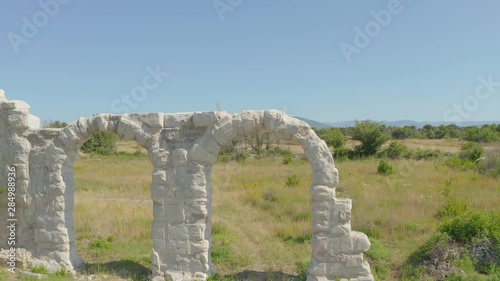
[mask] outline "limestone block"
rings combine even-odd
[[[325,185],[330,187],[333,188],[337,186],[339,181],[338,171],[333,165],[322,169],[318,169],[317,167],[313,167],[312,183],[315,185]]]
[[[216,112],[197,112],[193,114],[193,118],[194,126],[199,127],[207,127],[213,124],[218,120]]]
[[[342,252],[344,254],[358,254],[366,252],[370,247],[371,246],[370,242],[368,238],[365,234],[360,232],[352,231],[349,236],[345,236],[341,238],[341,242]]]
[[[110,114],[99,114],[95,116],[96,122],[99,131],[106,131],[108,130],[108,126]]]
[[[178,255],[184,256],[188,254],[188,241],[174,240],[170,240],[169,243],[170,245]]]
[[[29,104],[23,101],[17,100],[11,100],[3,103],[2,104],[2,109],[8,109],[13,110],[11,109],[26,110],[30,110],[30,108],[31,108]]]
[[[152,197],[153,201],[159,204],[163,204],[163,198],[166,196],[168,188],[167,186],[162,184],[152,183],[150,187],[151,199]],[[163,177],[163,175],[159,176],[162,177]],[[162,181],[164,180],[162,179],[161,179]],[[160,201],[161,199],[161,203]]]
[[[338,224],[334,225],[331,229],[331,233],[336,236],[345,236],[350,234],[351,232],[351,224],[349,223],[345,223],[343,224]]]
[[[208,214],[207,204],[207,200],[208,199],[205,198],[201,199],[197,199],[193,200],[187,204],[188,208],[189,214],[193,216],[197,216],[202,218],[206,218]]]
[[[186,194],[188,198],[199,199],[206,199],[207,197],[207,189],[205,185],[190,185],[188,189]]]
[[[192,115],[193,114],[187,113],[180,113],[176,114],[165,114],[164,121],[164,128],[176,128],[184,126],[188,120]]]
[[[233,120],[232,116],[230,117],[226,117],[220,120],[217,124],[213,126],[212,130],[212,134],[213,138],[217,141],[220,146],[224,146],[226,145],[233,139],[237,136],[237,130],[236,126],[233,126]]]
[[[65,203],[64,196],[53,196],[46,194],[47,195],[41,194],[34,194],[34,198],[35,206],[37,210],[42,210],[46,212],[50,212],[65,211]]]
[[[364,262],[363,255],[364,254],[358,254],[356,255],[348,255],[347,258],[346,263],[346,267],[362,267]]]
[[[26,129],[30,127],[30,125],[34,125],[35,124],[30,124],[30,115],[26,112],[18,110],[10,110],[7,118],[9,126],[16,129]]]
[[[7,100],[6,96],[5,95],[5,91],[2,89],[0,89],[0,103],[6,102]]]
[[[301,139],[307,136],[307,135],[314,134],[314,132],[307,123],[298,119],[289,117],[290,116],[285,116],[285,122],[286,126],[285,129],[283,133],[288,137],[299,136]]]
[[[168,228],[168,239],[173,240],[180,240],[184,241],[188,240],[188,230],[186,226],[184,225],[175,225],[169,224],[167,230]]]
[[[203,224],[186,224],[187,230],[187,232],[189,236],[189,240],[192,241],[200,241],[204,239],[205,239],[205,225]]]
[[[91,137],[91,133],[89,130],[87,119],[88,118],[78,118],[80,119],[76,122],[71,124],[77,136],[81,139],[87,139]]]
[[[240,135],[246,135],[253,134],[259,131],[264,129],[263,119],[264,117],[264,111],[245,111],[239,114],[238,114],[233,117],[233,124],[237,129],[237,133]]]
[[[351,199],[341,199],[337,198],[333,206],[333,215],[336,221],[343,223],[350,221],[351,217],[352,201]]]
[[[178,167],[179,166],[183,166],[187,165],[187,158],[188,158],[187,154],[188,154],[187,150],[183,149],[177,149],[172,152],[172,161],[174,165],[174,166]]]
[[[29,181],[29,165],[27,164],[19,164],[21,165],[16,165],[16,173],[17,173],[16,177],[18,180],[23,179],[28,179]]]
[[[169,223],[183,223],[185,220],[185,213],[184,206],[180,204],[165,204],[164,209],[165,214]]]
[[[84,121],[84,125],[87,129],[88,134],[92,134],[96,133],[100,130],[98,126],[98,121],[99,115],[94,115],[86,119],[85,117],[82,121],[83,123]]]
[[[175,271],[170,271],[170,270],[166,272],[165,276],[165,280],[168,281],[186,281],[188,280],[183,272]],[[155,279],[154,281],[156,281]]]
[[[326,274],[326,263],[319,263],[312,261],[310,266],[308,270],[308,274],[310,275],[317,276],[325,276]]]
[[[201,147],[212,154],[216,155],[220,152],[221,146],[215,139],[211,133],[205,133],[196,143]]]
[[[122,116],[119,123],[118,122],[117,133],[121,136],[122,136],[127,139],[132,140],[133,140],[137,133],[138,133],[143,130],[142,129],[142,124],[138,121],[134,119],[127,116]]]
[[[153,239],[160,240],[164,240],[166,239],[165,226],[166,224],[163,222],[155,220],[153,220],[152,229],[152,235]]]
[[[203,163],[212,164],[216,162],[217,160],[217,154],[213,154],[207,151],[202,147],[195,143],[189,153],[189,157],[191,160]]]
[[[63,145],[72,150],[77,150],[82,143],[86,140],[81,138],[80,138],[74,129],[74,123],[72,123],[62,130],[58,138],[62,143]]]
[[[344,265],[341,264],[338,268],[337,273],[338,271],[339,275],[351,278],[358,278],[358,281],[360,276],[367,278],[373,277],[372,275],[371,277],[370,267],[367,261],[363,261],[362,266],[352,267],[348,267]]]
[[[208,240],[202,240],[200,241],[190,241],[188,244],[189,248],[188,249],[188,254],[193,255],[199,254],[201,253],[208,252],[209,248],[209,244]]]
[[[41,122],[39,117],[29,114],[28,117],[28,128],[33,129],[40,129]]]
[[[154,149],[151,154],[152,156],[153,165],[158,168],[166,168],[168,164],[169,152],[168,150],[162,149]]]
[[[167,184],[167,174],[165,170],[155,170],[153,173],[152,184],[161,186]]]
[[[325,185],[313,185],[310,189],[310,190],[312,197],[313,202],[333,202],[335,198],[335,189]]]
[[[58,147],[53,144],[52,144],[47,148],[46,153],[46,158],[48,162],[49,165],[54,164],[58,164],[63,165],[66,160],[67,156],[62,148]]]
[[[44,243],[61,244],[65,243],[69,243],[69,239],[68,232],[66,228],[60,228],[55,230],[49,231],[45,229],[37,228],[36,228],[34,232],[34,236],[35,242]]]
[[[283,132],[287,126],[285,122],[286,115],[282,112],[277,110],[267,110],[265,111],[264,112],[263,122],[264,124],[264,128],[270,131],[279,132]]]
[[[137,119],[146,125],[151,128],[163,128],[164,124],[165,116],[163,113],[147,113],[149,114],[144,114],[138,115]]]
[[[46,212],[36,211],[35,214],[36,221],[36,226],[41,229],[50,228],[56,228],[65,226],[66,222],[66,217],[68,217],[72,216],[71,212],[58,211],[52,212]]]

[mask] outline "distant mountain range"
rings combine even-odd
[[[401,127],[408,126],[416,126],[418,129],[428,124],[433,126],[448,125],[455,124],[461,127],[476,126],[480,127],[486,124],[500,124],[500,121],[464,121],[459,124],[451,122],[443,122],[431,121],[421,122],[409,120],[402,120],[398,121],[381,121],[379,122],[387,126]],[[333,128],[351,127],[355,126],[355,121],[333,122],[320,122],[305,118],[301,117],[294,117],[305,122],[309,124],[313,128],[319,129],[330,128],[335,127]]]

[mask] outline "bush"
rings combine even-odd
[[[392,159],[396,159],[410,156],[410,151],[407,146],[403,143],[396,141],[392,141],[386,149],[385,149],[381,152],[381,156],[385,156],[388,157]]]
[[[473,142],[469,142],[461,146],[461,150],[459,154],[459,158],[473,162],[474,162],[481,158],[484,152],[483,148],[478,144]]]
[[[484,159],[483,159],[478,162],[478,166],[481,173],[485,175],[490,176],[495,178],[500,177],[500,151],[496,151],[496,152],[486,154]]]
[[[346,141],[346,138],[344,134],[340,129],[335,128],[332,128],[328,129],[324,129],[319,132],[319,137],[325,141],[329,147],[332,147],[336,149],[343,147]]]
[[[425,160],[438,158],[443,156],[442,152],[438,150],[420,149],[418,149],[414,151],[411,156],[413,159],[420,160]]]
[[[393,169],[391,165],[387,162],[383,160],[382,159],[379,163],[377,170],[378,173],[384,175],[389,175],[393,173]]]
[[[465,160],[458,157],[449,157],[445,162],[446,165],[452,168],[458,169],[463,171],[470,170],[477,170],[478,168],[478,164],[477,166],[475,162],[468,161],[470,160]]]
[[[293,156],[291,155],[287,155],[283,157],[283,164],[286,165],[291,164],[293,161]]]
[[[115,148],[118,137],[115,133],[111,132],[98,132],[92,136],[89,140],[82,145],[81,150],[86,153],[91,153],[99,155],[108,155],[112,154]]]
[[[301,179],[295,174],[293,175],[288,177],[286,182],[286,186],[291,187],[295,187],[299,185],[301,181]]]
[[[353,153],[353,151],[343,147],[335,149],[333,156],[335,160],[344,160],[351,159],[351,157],[350,157]]]
[[[365,156],[370,156],[375,155],[380,147],[388,140],[388,136],[383,134],[383,126],[377,122],[369,121],[363,121],[359,122],[357,120],[353,133],[352,139],[356,140],[362,143],[356,147],[356,151]]]
[[[451,220],[446,222],[440,227],[440,231],[449,235],[456,241],[464,243],[471,243],[474,239],[485,238],[492,239],[492,242],[496,243],[500,242],[500,215],[492,213],[471,212],[467,212],[456,217]]]

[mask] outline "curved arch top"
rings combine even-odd
[[[206,280],[208,276],[215,273],[210,256],[211,242],[211,171],[221,148],[237,137],[269,132],[301,144],[312,168],[312,183],[311,187],[313,231],[311,264],[308,273],[308,281],[326,281],[341,278],[360,281],[373,280],[368,263],[363,258],[363,254],[370,246],[368,238],[362,233],[351,231],[351,200],[335,198],[335,191],[339,178],[331,153],[327,146],[306,123],[275,110],[246,111],[236,114],[217,112],[128,114],[124,115],[101,114],[79,119],[63,129],[39,129],[39,120],[29,114],[29,105],[19,101],[9,101],[4,97],[0,97],[1,106],[0,123],[0,158],[4,167],[13,166],[17,168],[19,191],[19,247],[26,251],[32,264],[45,266],[50,270],[55,271],[62,267],[73,270],[82,264],[76,252],[73,216],[75,182],[73,175],[73,163],[82,144],[98,131],[114,131],[124,138],[136,141],[147,150],[153,164],[151,195],[154,204],[152,236],[153,242],[152,264],[153,280]],[[5,205],[5,198],[0,199],[0,208]],[[3,212],[0,221],[6,221]],[[7,245],[0,243],[1,247],[7,249]]]

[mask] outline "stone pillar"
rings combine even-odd
[[[33,193],[30,187],[30,171],[29,160],[31,149],[31,145],[28,139],[30,130],[38,129],[40,125],[40,120],[29,113],[30,106],[26,102],[14,100],[10,101],[6,99],[4,90],[0,90],[0,105],[1,109],[0,118],[0,164],[2,182],[0,184],[2,188],[0,195],[0,229],[6,229],[7,219],[15,219],[18,221],[12,221],[16,226],[16,245],[7,245],[7,236],[10,234],[6,231],[0,231],[0,246],[3,248],[9,248],[13,246],[18,249],[21,248],[32,249],[33,245],[34,231],[33,226],[35,222],[34,209],[32,202],[33,198]],[[7,170],[15,168],[15,217],[11,217],[12,209],[8,210],[9,199]]]

